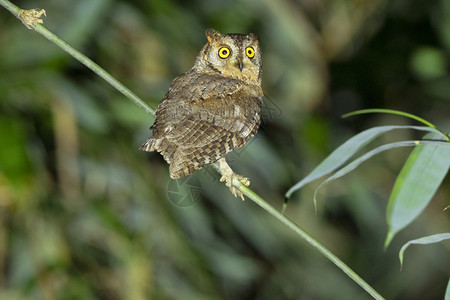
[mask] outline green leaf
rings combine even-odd
[[[346,118],[352,116],[373,113],[378,113],[391,114],[398,115],[415,120],[423,124],[432,128],[435,128],[440,135],[445,138],[445,140],[450,142],[450,137],[436,127],[435,125],[428,121],[422,118],[412,114],[396,110],[388,109],[380,109],[377,108],[373,109],[366,109],[354,111],[343,115],[342,118]]]
[[[436,128],[436,126],[428,121],[415,115],[408,113],[396,110],[388,109],[361,109],[363,110],[359,110],[348,113],[343,115],[342,118],[346,118],[352,116],[365,114],[372,113],[378,113],[391,114],[398,115],[415,120],[419,122],[424,123],[423,124],[433,128]]]
[[[435,145],[444,146],[450,153],[450,143],[447,143],[439,141],[401,141],[380,146],[370,151],[358,158],[339,170],[334,174],[328,178],[317,187],[314,194],[314,205],[316,206],[318,192],[322,187],[330,182],[342,177],[352,171],[364,162],[377,154],[387,150],[396,148],[417,146],[418,143],[423,144]]]
[[[436,129],[423,126],[381,126],[377,127],[374,127],[364,131],[352,137],[334,151],[307,176],[289,189],[285,195],[286,199],[290,197],[292,193],[309,183],[332,172],[341,166],[357,152],[380,135],[396,129],[410,129],[434,132],[438,132]]]
[[[403,262],[403,256],[404,252],[409,245],[414,244],[429,244],[441,242],[441,241],[450,239],[450,233],[439,233],[441,234],[436,234],[409,241],[405,244],[404,244],[399,252],[399,258],[401,266],[402,268]],[[446,296],[449,292],[448,288],[447,289]]]
[[[433,196],[448,172],[450,165],[450,153],[449,149],[450,143],[445,142],[441,142],[437,144],[422,144],[417,146],[411,153],[397,178],[388,203],[387,214],[388,232],[385,243],[385,249],[389,245],[395,234],[411,223],[425,208],[431,200]],[[439,138],[439,136],[432,134],[428,134],[425,138]]]

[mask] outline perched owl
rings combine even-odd
[[[225,160],[225,155],[235,148],[242,148],[247,141],[256,133],[260,125],[261,109],[263,94],[261,87],[262,69],[262,59],[258,37],[254,34],[222,34],[215,30],[209,28],[206,32],[207,43],[199,53],[191,70],[175,78],[166,94],[160,103],[156,111],[156,120],[150,128],[154,134],[139,149],[146,151],[158,151],[170,165],[170,177],[174,179],[188,175],[201,168],[206,164],[217,162],[222,175],[221,181],[226,181],[227,185],[235,196],[239,196],[244,199],[242,193],[231,185],[234,177],[246,185],[250,183],[248,179],[234,173]]]

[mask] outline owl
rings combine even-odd
[[[224,34],[209,28],[206,32],[207,42],[198,55],[192,68],[187,72],[175,78],[166,94],[158,106],[154,123],[150,128],[153,134],[139,149],[146,151],[158,151],[170,165],[169,169],[170,177],[174,179],[186,176],[208,164],[217,163],[222,176],[220,180],[225,182],[235,196],[239,196],[244,199],[242,193],[231,184],[235,177],[247,187],[250,183],[248,179],[233,172],[225,160],[225,155],[235,148],[242,148],[245,144],[257,131],[260,125],[261,111],[263,92],[261,87],[262,73],[262,58],[258,36],[252,33],[248,34]]]

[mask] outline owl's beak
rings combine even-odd
[[[237,66],[241,72],[242,72],[242,71],[244,67],[244,65],[242,61],[240,60],[238,60],[237,65]]]

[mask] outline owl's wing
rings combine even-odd
[[[175,82],[158,108],[156,121],[152,127],[153,131],[153,143],[160,146],[155,147],[171,165],[170,169],[171,177],[176,178],[189,174],[207,164],[217,161],[234,148],[241,148],[249,138],[255,134],[260,124],[262,92],[252,90],[245,86],[232,86],[235,82],[228,80],[219,79],[208,76],[204,78],[196,78],[195,85],[186,86],[186,81],[182,82],[185,86],[181,89]]]
[[[230,148],[238,147],[254,134],[259,126],[261,111],[262,96],[247,86],[240,86],[234,81],[227,79],[216,79],[212,76],[197,78],[196,85],[202,87],[200,90],[194,87],[191,91],[191,97],[185,100],[177,100],[173,98],[177,93],[171,96],[166,105],[162,105],[163,110],[160,112],[166,116],[160,119],[168,120],[164,126],[155,126],[164,129],[163,136],[170,141],[182,147],[202,147],[214,141],[220,142],[226,136],[234,140]]]

